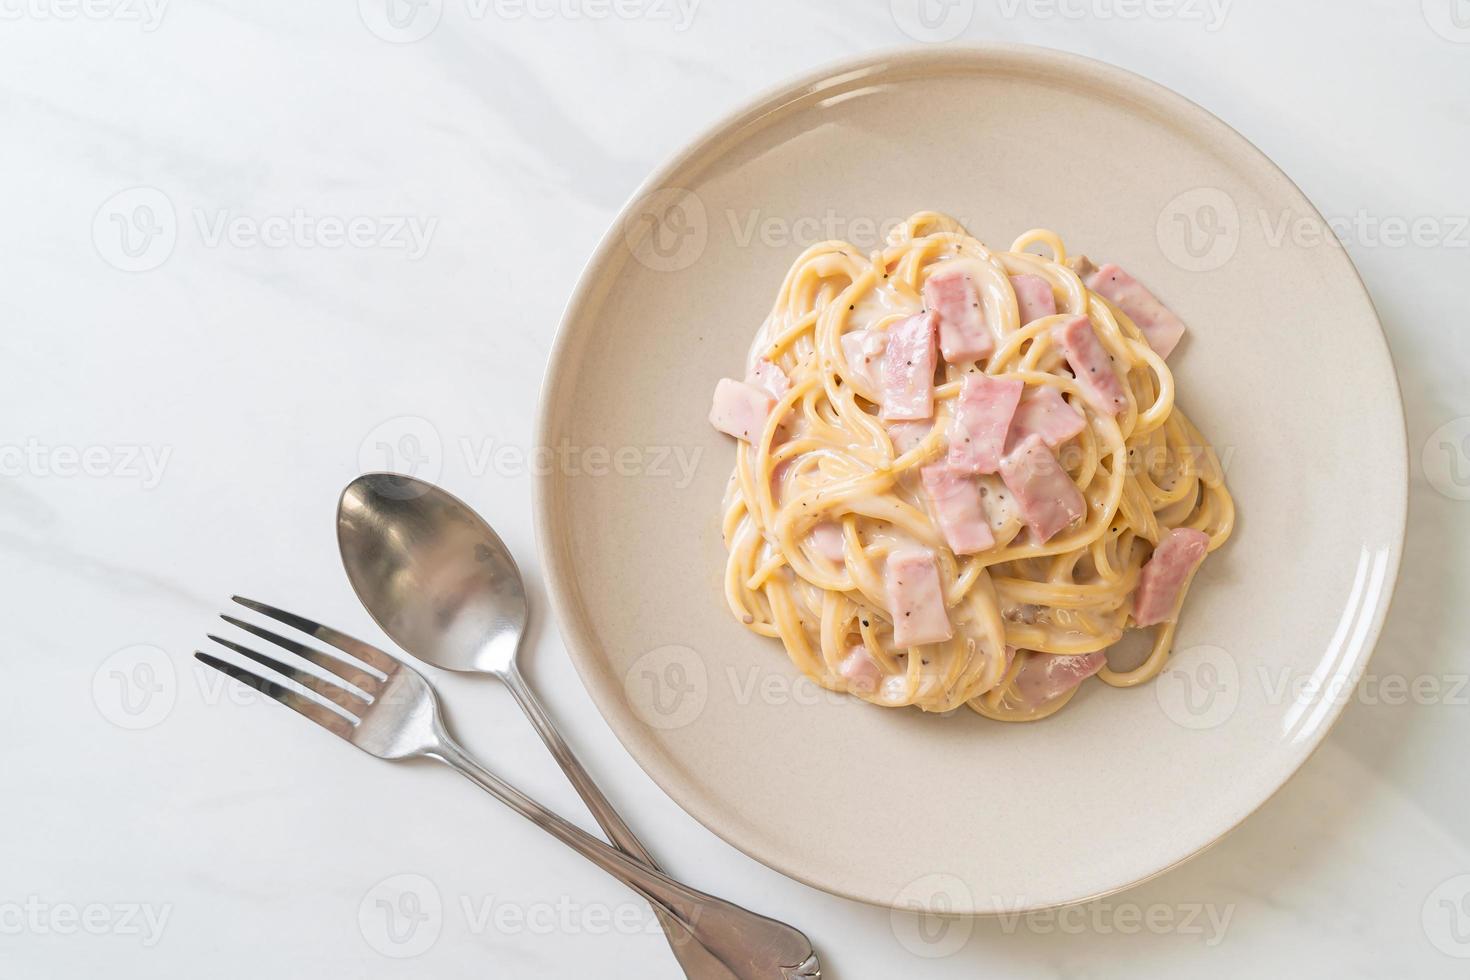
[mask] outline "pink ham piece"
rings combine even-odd
[[[972,554],[984,551],[994,546],[995,540],[987,520],[977,481],[966,473],[941,462],[921,467],[921,479],[926,494],[930,501],[945,539],[951,549],[957,554]]]
[[[901,455],[908,452],[916,447],[930,434],[934,427],[932,420],[926,420],[916,421],[903,421],[888,423],[885,427],[897,453]]]
[[[897,549],[888,555],[885,572],[885,585],[894,628],[894,644],[904,648],[939,642],[951,638],[953,631],[948,618],[934,553],[927,548]]]
[[[1011,424],[1008,448],[1015,446],[1030,435],[1038,435],[1046,445],[1053,449],[1080,433],[1087,426],[1083,415],[1068,404],[1062,395],[1054,387],[1044,386],[1028,386],[1023,394]]]
[[[1088,287],[1111,302],[1138,326],[1148,343],[1160,357],[1167,358],[1176,347],[1186,331],[1184,322],[1163,304],[1141,283],[1117,265],[1109,263],[1091,273],[1085,281]]]
[[[753,443],[759,439],[776,401],[767,391],[744,382],[724,378],[719,381],[715,390],[709,421],[718,430],[734,437]]]
[[[845,562],[843,531],[841,525],[831,521],[823,521],[813,526],[810,532],[810,537],[814,552],[840,565]]]
[[[1159,543],[1149,561],[1142,567],[1134,601],[1133,619],[1138,626],[1145,627],[1172,620],[1175,616],[1182,588],[1201,564],[1208,550],[1209,536],[1193,528],[1176,528],[1169,531]]]
[[[1016,692],[1027,707],[1037,708],[1075,688],[1084,680],[1094,675],[1107,664],[1103,650],[1081,655],[1056,655],[1034,652],[1029,652],[1015,679]]]
[[[1058,532],[1082,518],[1085,513],[1085,503],[1076,485],[1038,435],[1031,435],[1020,442],[1015,449],[1001,460],[1000,471],[1004,482],[1013,495],[1022,518],[1040,542],[1046,542]]]
[[[1114,369],[1112,359],[1098,338],[1086,316],[1078,316],[1055,327],[1055,336],[1078,383],[1089,403],[1099,412],[1111,416],[1126,408],[1127,402],[1122,383]]]
[[[945,360],[951,364],[973,361],[988,355],[994,351],[994,337],[985,322],[978,290],[973,280],[962,271],[942,271],[930,277],[924,284],[923,294],[926,307],[936,318],[941,352]]]
[[[849,683],[852,689],[864,693],[876,693],[882,677],[882,672],[879,665],[868,653],[865,647],[856,644],[839,664],[839,672]]]
[[[775,363],[765,359],[760,359],[756,363],[747,379],[747,383],[764,389],[777,399],[781,398],[790,390],[791,384],[789,379],[781,368]]]
[[[933,413],[933,381],[935,369],[934,329],[931,317],[926,314],[918,314],[901,321],[889,329],[881,370],[880,414],[884,420],[917,420],[929,418]]]
[[[863,329],[844,333],[839,340],[847,362],[849,383],[859,395],[871,401],[878,402],[881,384],[880,377],[884,352],[887,344],[887,337],[879,331]]]
[[[1042,317],[1055,315],[1057,311],[1055,297],[1050,284],[1045,278],[1030,273],[1011,277],[1010,281],[1016,296],[1020,322],[1023,326]]]
[[[948,458],[950,465],[969,473],[995,473],[1005,450],[1007,434],[1020,401],[1025,384],[1020,380],[995,378],[982,373],[969,373],[964,376],[948,434],[950,443]]]
[[[786,476],[794,466],[796,460],[789,458],[777,464],[772,470],[770,479],[773,501],[779,506],[782,494],[782,489]],[[738,474],[732,476],[732,480],[736,479]]]

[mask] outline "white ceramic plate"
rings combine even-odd
[[[1372,651],[1397,572],[1406,511],[1406,446],[1396,377],[1371,303],[1343,250],[1289,229],[1321,218],[1290,180],[1243,138],[1189,101],[1125,71],[1057,52],[1011,46],[907,53],[852,63],[795,83],[722,122],[652,177],[591,259],[563,321],[544,387],[539,438],[560,460],[537,484],[538,535],[556,612],[576,666],[613,730],[658,784],[704,825],[754,858],[813,886],[861,901],[982,913],[1041,908],[1101,895],[1153,876],[1210,845],[1261,805],[1304,761],[1328,731]],[[745,353],[789,265],[808,244],[834,236],[874,248],[884,227],[924,207],[951,213],[996,248],[1034,225],[1058,230],[1071,248],[1130,268],[1190,323],[1191,337],[1172,358],[1182,405],[1220,452],[1241,514],[1234,538],[1208,561],[1190,593],[1172,665],[1155,684],[1127,691],[1090,683],[1062,714],[1037,725],[1004,725],[965,711],[944,718],[878,708],[825,693],[799,676],[776,641],[753,636],[731,618],[723,598],[719,508],[735,449],[704,420],[717,378],[742,373]]]

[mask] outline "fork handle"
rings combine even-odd
[[[657,864],[594,781],[564,740],[512,658],[508,667],[500,676],[560,767],[614,846],[652,868],[659,869]],[[649,900],[678,964],[690,980],[732,980],[733,974],[708,950],[695,940],[687,927],[658,902],[643,894]]]
[[[820,976],[810,941],[795,928],[695,890],[595,838],[545,808],[479,764],[446,735],[441,735],[439,743],[426,751],[427,755],[443,762],[637,892],[667,914],[741,980],[788,980]]]

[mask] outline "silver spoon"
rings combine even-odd
[[[517,657],[528,619],[528,607],[520,574],[511,554],[494,530],[463,502],[429,483],[394,474],[367,474],[353,481],[343,492],[338,509],[338,539],[342,560],[356,594],[378,624],[401,648],[427,663],[453,671],[487,673],[499,677],[506,685],[613,844],[633,858],[656,870],[657,865],[567,746],[517,668]],[[721,980],[745,973],[745,964],[724,964],[656,903],[654,908],[685,975],[700,980]],[[749,936],[752,946],[773,943],[793,949],[806,939],[784,925],[799,941],[779,933]],[[779,962],[794,964],[782,971],[789,977],[818,976],[814,955],[809,964],[778,956]]]

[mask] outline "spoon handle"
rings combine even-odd
[[[607,834],[613,845],[650,867],[657,869],[657,864],[574,755],[512,660],[503,677],[512,694],[598,823]]]

